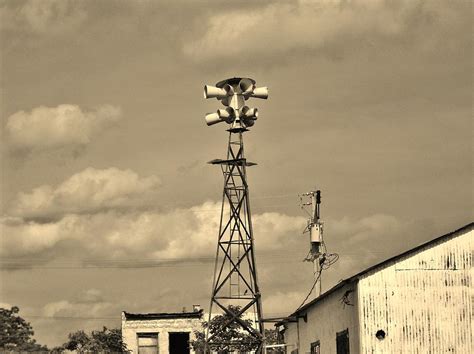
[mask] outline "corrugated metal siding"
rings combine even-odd
[[[379,270],[374,270],[361,277],[358,285],[360,329],[360,343],[361,353],[473,353],[473,306],[474,292],[472,288],[473,272],[474,233],[471,229],[427,247],[412,255],[403,257]],[[387,336],[382,340],[377,339],[375,335],[378,330],[384,330]]]
[[[303,354],[310,353],[311,343],[320,340],[321,353],[336,353],[336,333],[348,329],[349,334],[350,354],[357,354],[359,346],[358,337],[359,330],[358,326],[357,305],[357,288],[355,283],[345,285],[316,305],[309,308],[300,315],[303,316],[305,312],[307,316],[307,322],[302,317],[298,318],[298,324],[293,322],[288,323],[285,335],[285,343],[289,345],[287,353],[289,353],[299,345],[299,354]],[[345,296],[348,304],[344,304],[342,300]]]

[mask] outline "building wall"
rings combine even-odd
[[[473,272],[473,228],[459,232],[458,237],[452,237],[428,246],[413,255],[403,257],[378,270],[369,271],[359,279],[359,292],[361,335],[361,353],[474,353],[473,339],[474,335],[472,321],[473,317],[472,304],[474,293],[472,288]],[[386,334],[385,339],[379,340],[375,335],[378,330],[383,330]]]
[[[287,352],[289,353],[297,347],[297,343],[299,343],[298,354],[310,353],[311,343],[319,340],[321,347],[321,353],[336,353],[336,334],[346,329],[349,330],[350,353],[358,353],[359,344],[358,337],[357,295],[357,284],[353,283],[344,286],[324,298],[306,311],[307,317],[307,321],[302,318],[298,318],[298,323],[292,322],[287,323],[284,335],[285,342],[288,346]],[[346,297],[346,304],[341,300]]]
[[[159,349],[159,354],[165,354],[169,353],[169,332],[190,332],[190,340],[195,340],[194,331],[198,330],[202,330],[202,320],[194,318],[164,319],[126,320],[124,314],[122,314],[122,336],[124,341],[127,345],[127,348],[133,352],[134,354],[138,352],[137,341],[137,333],[158,333]],[[194,353],[192,348],[190,353]]]

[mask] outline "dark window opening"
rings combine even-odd
[[[318,340],[315,342],[311,343],[311,349],[310,353],[313,354],[320,354],[320,341]]]
[[[158,333],[137,333],[138,351],[139,354],[157,354],[159,353],[158,342]]]
[[[346,330],[339,332],[337,332],[336,340],[336,344],[337,354],[350,354],[349,336],[349,332],[347,328]]]
[[[190,353],[189,342],[189,332],[173,332],[169,333],[169,353],[172,354],[188,354]]]

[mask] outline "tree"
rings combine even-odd
[[[34,334],[31,324],[18,315],[20,309],[16,306],[12,306],[10,310],[4,308],[0,308],[0,351],[11,351],[42,352],[47,352],[48,348],[37,343],[32,337]]]
[[[276,329],[265,329],[265,344],[268,345],[276,344],[280,344],[278,332]],[[269,348],[268,350],[267,348],[267,353],[285,353],[285,349],[283,348]]]
[[[204,322],[203,325],[204,331],[195,331],[194,334],[196,339],[190,342],[191,345],[196,352],[204,352],[205,344],[205,331],[208,327],[210,335],[217,334],[211,349],[218,352],[227,353],[234,351],[243,352],[249,352],[256,349],[258,346],[259,341],[249,333],[241,329],[241,325],[234,321],[232,322],[222,332],[223,325],[232,317],[227,313],[215,316],[210,322]],[[239,313],[241,308],[240,306],[229,305],[228,310],[232,313]],[[253,324],[249,319],[242,319],[242,314],[237,318],[239,318],[250,326]]]
[[[55,348],[56,353],[62,350],[60,349],[74,351],[78,353],[128,353],[126,345],[122,339],[121,329],[109,329],[104,326],[102,330],[92,331],[90,335],[81,330],[68,334],[68,341],[61,346],[61,348]]]

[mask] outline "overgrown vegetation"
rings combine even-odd
[[[79,330],[68,335],[68,340],[62,345],[51,350],[46,346],[38,344],[33,337],[34,333],[31,324],[19,316],[19,309],[16,305],[10,309],[0,308],[0,352],[10,352],[14,353],[18,352],[53,353],[58,354],[67,351],[74,351],[77,353],[129,353],[122,339],[121,329],[109,329],[105,327],[101,330],[95,330],[88,334],[84,330]]]
[[[258,340],[248,332],[242,330],[242,328],[240,324],[234,321],[222,330],[224,326],[232,317],[226,313],[224,314],[213,317],[210,322],[203,322],[203,331],[195,331],[194,334],[196,339],[190,342],[191,345],[196,352],[204,353],[205,343],[205,333],[208,327],[210,335],[215,335],[211,349],[214,351],[221,353],[227,353],[235,351],[240,352],[249,352],[256,349],[258,346]],[[240,312],[241,307],[237,306],[229,305],[228,309],[230,312],[235,314]],[[241,314],[238,318],[250,326],[252,326],[252,322],[247,319],[243,319]]]
[[[33,337],[34,333],[33,329],[30,323],[23,319],[19,314],[19,309],[16,305],[10,309],[0,308],[0,351],[25,352],[48,352],[48,347],[38,344]]]

